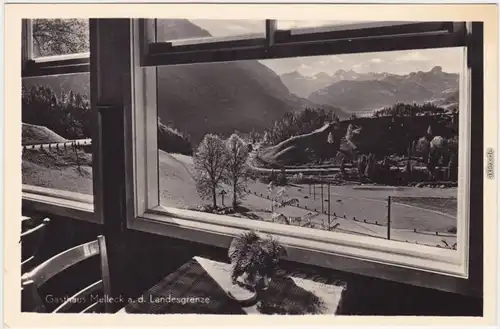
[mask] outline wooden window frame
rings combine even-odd
[[[97,160],[99,158],[97,150],[99,141],[96,137],[98,133],[98,127],[94,124],[94,129],[92,138],[93,142],[93,195],[83,194],[69,191],[23,184],[22,189],[22,203],[23,209],[92,222],[92,223],[103,224],[103,217],[100,210],[100,190],[96,189],[96,185],[101,167]],[[42,77],[65,74],[87,73],[90,72],[90,52],[33,58],[32,46],[33,44],[31,19],[22,19],[22,33],[21,52],[22,78]]]
[[[362,23],[358,24],[340,25],[330,27],[278,30],[276,20],[266,20],[265,38],[242,39],[235,36],[233,40],[222,40],[214,38],[201,44],[194,43],[189,45],[173,46],[171,42],[150,42],[143,52],[141,62],[146,66],[156,66],[245,60],[258,59],[274,59],[290,57],[291,53],[294,57],[326,55],[333,55],[400,50],[423,49],[465,46],[466,31],[465,22],[460,23],[450,22],[410,22],[405,24],[398,22],[384,24]],[[155,20],[151,20],[153,26]],[[354,28],[359,25],[359,29]]]
[[[463,149],[460,153],[459,168],[460,186],[469,186],[470,170],[470,129],[469,124],[471,95],[470,91],[471,51],[468,43],[472,35],[471,23],[417,23],[412,25],[419,33],[409,35],[365,37],[354,39],[340,39],[337,30],[335,40],[326,43],[323,31],[319,42],[313,33],[300,35],[304,40],[285,39],[276,28],[276,21],[266,20],[267,39],[264,45],[247,46],[229,41],[218,49],[209,49],[206,43],[197,49],[197,45],[190,45],[190,51],[177,51],[164,52],[165,46],[155,40],[155,19],[133,19],[131,23],[131,74],[130,85],[132,110],[126,120],[127,130],[130,134],[127,138],[127,201],[127,228],[228,248],[234,236],[246,230],[253,229],[276,236],[288,247],[290,260],[452,292],[482,297],[482,269],[476,268],[477,260],[469,258],[469,252],[477,256],[476,247],[469,243],[469,203],[461,201],[469,199],[469,188],[462,189],[458,196],[459,210],[458,236],[462,242],[456,251],[333,232],[326,232],[265,222],[235,221],[234,218],[166,207],[159,205],[158,178],[158,155],[156,130],[145,128],[152,125],[156,126],[156,66],[216,62],[232,60],[296,57],[315,55],[328,55],[400,50],[457,47],[464,47],[468,53],[465,61],[467,66],[460,82],[460,122],[466,123],[460,131],[459,141]],[[430,26],[440,26],[439,33],[431,30]],[[366,29],[372,34],[377,28]]]
[[[22,19],[22,77],[36,77],[52,75],[90,72],[90,52],[62,55],[46,56],[34,58],[33,53],[32,19]]]

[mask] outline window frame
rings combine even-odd
[[[248,229],[271,232],[289,248],[288,260],[379,278],[462,294],[482,297],[482,266],[477,266],[479,259],[469,258],[469,254],[482,256],[482,245],[469,244],[472,229],[458,224],[458,234],[469,248],[461,249],[459,264],[449,250],[332,232],[284,226],[280,224],[248,221],[242,222],[235,221],[233,217],[213,215],[159,206],[157,129],[147,129],[151,124],[157,125],[156,101],[156,66],[198,62],[213,62],[230,60],[253,59],[261,53],[242,48],[222,51],[204,50],[173,54],[152,54],[150,44],[156,42],[154,20],[148,19],[127,19],[129,25],[128,38],[120,38],[120,48],[112,42],[110,33],[101,33],[98,22],[91,26],[90,43],[92,49],[99,49],[90,59],[92,98],[105,99],[110,99],[124,109],[125,185],[126,228],[227,248],[233,237]],[[360,46],[366,39],[360,41],[338,40],[324,46],[324,40],[318,43],[307,41],[276,45],[276,21],[266,20],[266,48],[269,58],[298,57],[311,55],[387,51],[394,50],[396,43],[398,50],[416,49],[415,44],[419,45],[418,49],[434,48],[439,41],[441,46],[457,46],[457,38],[463,38],[460,44],[467,47],[468,78],[461,79],[461,98],[465,95],[463,86],[467,86],[467,97],[469,104],[482,95],[470,93],[472,68],[482,69],[483,57],[479,58],[470,48],[471,24],[467,22],[467,29],[463,28],[438,36],[421,35],[402,38],[371,39],[367,47]],[[102,223],[102,148],[100,144],[100,127],[97,123],[92,137],[93,149],[93,179],[94,189],[93,206],[73,196],[64,196],[58,191],[41,191],[31,186],[23,188],[23,206],[68,217]],[[112,92],[100,86],[105,75],[121,77],[122,98],[118,102]],[[459,161],[459,172],[466,180],[462,198],[469,200],[470,160],[466,157],[466,166],[462,165],[463,155]],[[108,63],[114,56],[128,56],[131,64],[124,70]],[[470,156],[470,145],[462,143],[464,137],[470,136],[470,124],[460,131],[461,137],[460,144],[466,146],[468,152],[459,152]],[[107,29],[115,25],[123,29],[123,19],[94,19],[94,21],[107,20]],[[99,113],[107,106],[93,103],[95,122],[99,122]],[[23,29],[23,63],[26,63],[26,29]],[[461,111],[460,123],[470,118],[470,105],[466,111]],[[477,235],[482,222],[470,223]],[[463,202],[462,212],[469,215],[468,202]],[[68,59],[66,67],[73,67],[76,59]],[[31,76],[28,70],[23,70],[23,77]],[[443,255],[447,262],[445,267],[441,266]],[[109,54],[100,59],[100,52]],[[129,54],[122,53],[125,48],[130,50]],[[387,256],[393,257],[392,261],[387,261]],[[121,21],[118,25],[109,21]]]
[[[100,210],[100,204],[98,200],[102,197],[99,189],[96,188],[96,182],[101,168],[97,160],[98,158],[97,152],[99,141],[95,137],[98,133],[98,128],[94,123],[92,141],[93,173],[92,177],[93,183],[93,194],[89,195],[68,191],[31,185],[23,184],[22,189],[22,205],[23,209],[46,213],[90,222],[99,224],[103,224],[103,217]],[[42,77],[66,74],[90,73],[90,52],[51,56],[45,56],[34,58],[32,50],[33,45],[32,28],[32,19],[22,19],[21,24],[22,35],[21,50],[21,74],[22,78]],[[96,123],[94,111],[92,111],[93,118],[91,119]]]
[[[276,59],[289,57],[293,57],[347,54],[399,50],[423,49],[449,47],[458,47],[464,44],[466,32],[465,23],[443,22],[412,22],[404,25],[400,24],[384,26],[371,26],[365,23],[344,25],[349,26],[349,30],[341,30],[339,26],[301,29],[294,34],[294,30],[277,30],[277,21],[266,19],[265,38],[245,39],[238,39],[223,41],[214,38],[212,42],[182,46],[172,47],[169,42],[151,42],[143,50],[141,62],[146,66],[153,66],[234,61],[257,59]],[[361,29],[353,29],[354,25],[359,25]],[[156,20],[152,19],[151,25]]]
[[[469,254],[474,246],[469,244],[469,204],[460,200],[469,200],[470,164],[470,125],[461,122],[469,123],[471,95],[470,89],[471,53],[469,42],[471,35],[471,23],[452,23],[453,30],[442,34],[426,33],[409,37],[350,39],[335,40],[325,46],[324,41],[314,43],[314,34],[300,34],[305,40],[285,44],[275,38],[281,32],[276,30],[276,21],[266,20],[267,43],[257,51],[253,48],[233,44],[236,48],[229,47],[219,50],[207,50],[205,45],[198,50],[188,52],[158,53],[156,47],[155,19],[133,19],[130,24],[132,64],[130,85],[132,98],[131,112],[127,119],[127,163],[128,173],[126,182],[128,194],[127,228],[228,248],[233,237],[248,229],[253,229],[276,236],[289,248],[289,260],[452,292],[477,296],[482,296],[482,285],[468,280],[471,276],[478,279],[477,271],[481,270],[472,266]],[[463,46],[467,55],[464,59],[466,67],[460,81],[460,95],[461,99],[459,143],[466,150],[460,152],[459,167],[460,186],[466,186],[458,194],[458,226],[457,238],[463,241],[453,256],[451,251],[437,248],[340,233],[292,227],[274,223],[245,221],[241,222],[229,216],[223,216],[159,206],[158,155],[156,131],[146,129],[147,125],[156,124],[156,66],[214,62],[232,60],[295,57],[315,55],[437,48]],[[368,47],[360,46],[368,40]]]

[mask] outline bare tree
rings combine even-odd
[[[223,181],[227,158],[227,151],[223,141],[216,135],[211,134],[207,134],[199,145],[194,157],[194,164],[196,172],[195,178],[197,190],[201,197],[206,199],[212,197],[214,207],[217,207],[217,202],[216,193],[218,189]]]
[[[227,156],[226,168],[224,177],[226,182],[232,187],[233,199],[232,203],[233,207],[236,207],[238,198],[244,194],[247,178],[247,161],[249,154],[248,149],[242,139],[237,134],[232,134],[226,142]]]
[[[89,52],[89,31],[88,20],[84,19],[32,19],[33,47],[35,56],[42,56],[59,55],[85,52]]]

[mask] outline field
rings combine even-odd
[[[362,234],[384,238],[387,236],[387,196],[393,197],[391,208],[391,234],[393,239],[436,245],[445,240],[450,245],[456,242],[456,237],[451,232],[456,229],[456,188],[441,189],[408,187],[354,186],[330,186],[330,209],[331,227],[338,223],[335,230],[348,233]],[[192,157],[174,154],[170,155],[163,152],[160,155],[160,188],[162,205],[187,208],[210,203],[209,199],[205,202],[198,197],[192,177]],[[323,229],[328,225],[327,202],[323,202],[323,212],[321,202],[321,185],[317,184],[314,198],[312,185],[309,196],[309,185],[290,185],[285,188],[283,199],[299,199],[298,204],[282,207],[274,210],[279,213],[292,220],[312,216],[312,220],[308,227]],[[269,221],[274,221],[271,209],[271,198],[266,184],[256,181],[249,181],[247,192],[241,203],[241,211],[234,215],[238,217]],[[328,191],[327,186],[323,184],[323,199],[327,200]],[[293,224],[306,226],[306,222]],[[226,199],[226,205],[230,202]],[[218,202],[222,201],[220,196]]]
[[[80,150],[78,152],[78,160],[74,151],[54,150],[24,150],[22,156],[22,183],[25,184],[58,189],[86,194],[92,194],[93,188],[92,178],[91,155]]]
[[[274,209],[274,217],[271,207],[272,194],[268,192],[267,184],[257,181],[249,181],[246,194],[241,203],[239,210],[232,216],[256,220],[273,221],[318,229],[328,229],[346,233],[367,235],[387,239],[387,197],[392,196],[391,215],[391,239],[433,245],[451,245],[456,242],[456,236],[449,233],[456,229],[456,188],[438,189],[434,188],[398,187],[359,185],[330,186],[330,216],[328,216],[328,186],[319,184],[313,185],[291,184],[285,187],[282,199],[297,199],[298,203]],[[83,193],[92,193],[92,180],[91,155],[79,150],[78,161],[74,152],[39,150],[26,150],[23,154],[23,183]],[[187,209],[195,209],[200,206],[210,204],[210,200],[202,200],[198,195],[193,177],[193,157],[159,151],[160,203],[165,206]],[[226,206],[230,204],[229,194],[225,201]],[[276,214],[283,215],[276,219]],[[320,195],[323,186],[323,196]],[[222,201],[219,196],[218,203]],[[274,193],[279,189],[275,188]]]

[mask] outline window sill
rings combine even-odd
[[[478,296],[482,294],[476,291],[468,281],[466,272],[459,259],[460,252],[425,246],[334,232],[330,232],[266,222],[245,220],[238,221],[237,218],[164,207],[158,207],[129,222],[128,228],[150,233],[188,240],[224,248],[229,248],[232,238],[249,229],[271,234],[287,247],[288,253],[287,260],[312,265],[429,288],[468,295]]]
[[[29,185],[22,185],[22,207],[26,209],[69,218],[87,221],[95,223],[101,223],[94,212],[93,196],[79,193]]]

